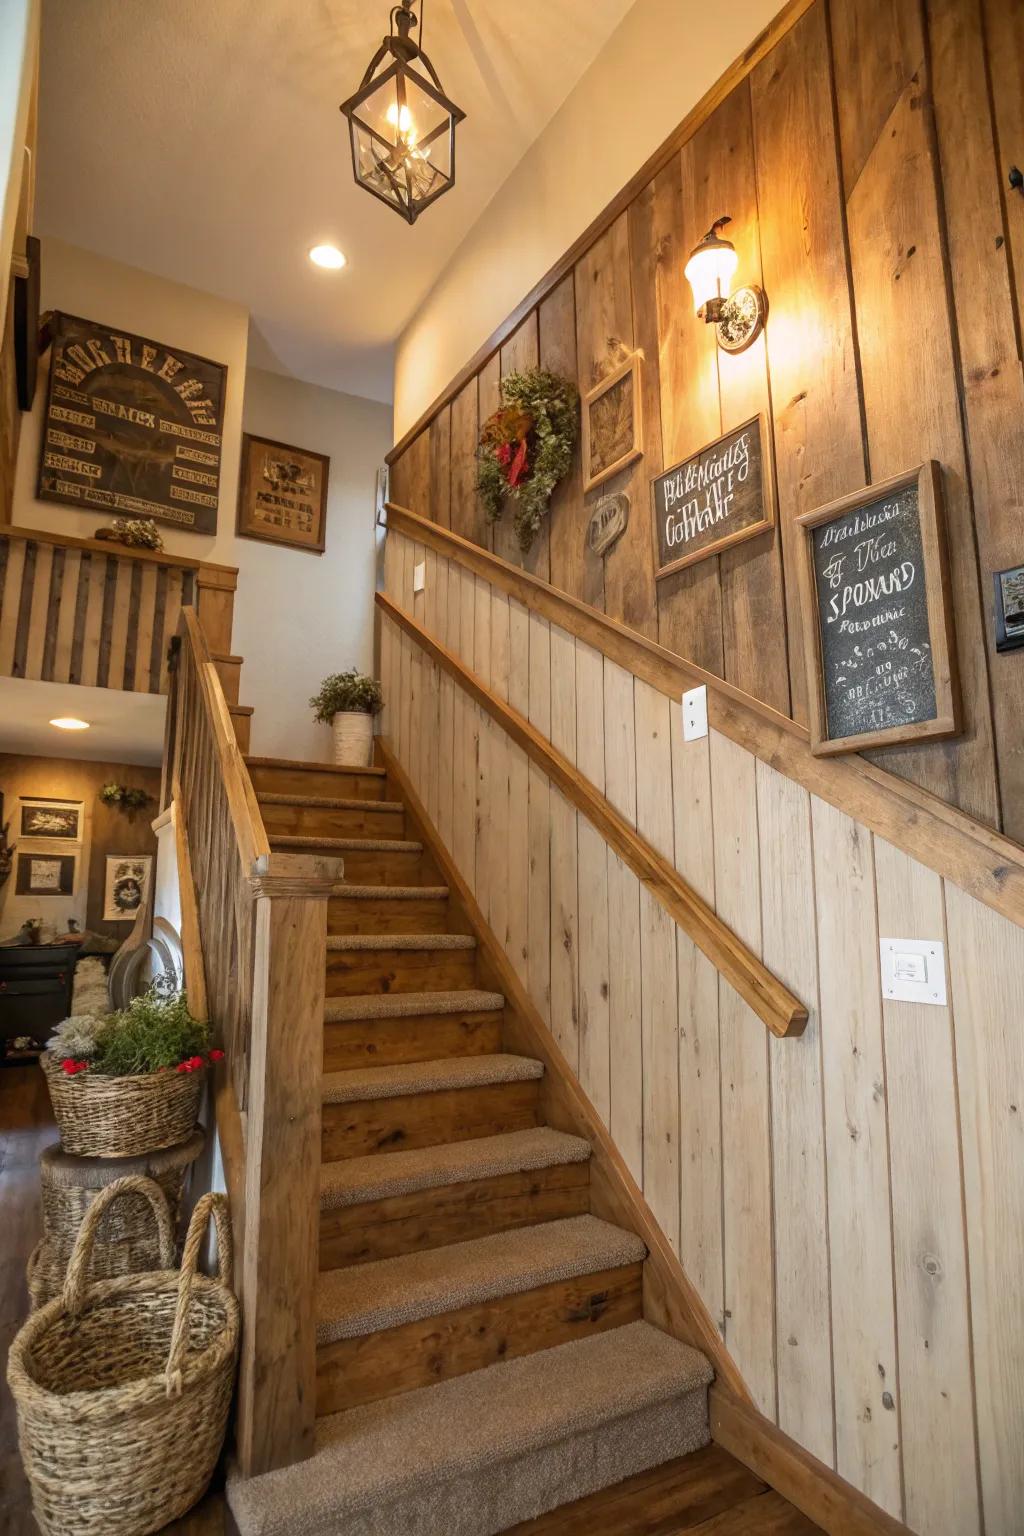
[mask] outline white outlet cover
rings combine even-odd
[[[935,1006],[944,1006],[947,1001],[946,973],[943,941],[884,937],[880,942],[882,993],[884,1000],[917,1002]]]
[[[707,689],[703,685],[683,693],[682,703],[683,739],[688,742],[708,736]]]
[[[421,562],[414,567],[413,580],[413,587],[414,593],[423,591],[425,586],[425,562]]]

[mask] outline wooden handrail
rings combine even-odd
[[[191,571],[209,573],[218,584],[231,590],[235,588],[239,568],[202,561],[193,557],[148,549],[143,547],[121,545],[116,542],[71,536],[61,531],[30,528],[17,525],[0,524],[0,537],[34,542],[98,553]]]
[[[162,797],[174,802],[186,956],[198,997],[223,1039],[227,1062],[217,1073],[215,1100],[240,1257],[236,1272],[243,1317],[236,1433],[236,1462],[245,1477],[304,1459],[314,1448],[322,1037],[324,1009],[327,900],[343,869],[342,860],[271,852],[247,769],[236,742],[226,699],[194,608],[182,609],[171,670]]]
[[[388,504],[388,527],[452,560],[578,638],[673,699],[701,683],[707,687],[709,724],[800,786],[851,817],[1006,918],[1024,928],[1024,848],[941,799],[860,756],[820,758],[811,754],[807,729],[748,694],[556,588],[447,529],[404,508]]]
[[[590,823],[764,1023],[779,1038],[801,1034],[809,1017],[806,1008],[769,970],[700,897],[665,858],[649,845],[601,793],[523,717],[482,683],[458,658],[436,641],[386,595],[378,592],[375,600],[385,614],[406,633],[500,726]]]

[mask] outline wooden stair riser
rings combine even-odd
[[[340,858],[344,862],[344,881],[360,885],[390,885],[407,886],[440,884],[433,862],[424,851],[395,849],[344,849],[325,844],[322,848],[314,844],[297,848],[282,844],[271,834],[270,839],[272,848],[280,846],[281,851]]]
[[[638,1263],[547,1285],[365,1336],[321,1346],[317,1352],[317,1414],[322,1415],[398,1394],[639,1320],[642,1316],[642,1264]]]
[[[382,949],[328,952],[326,970],[326,995],[331,997],[459,990],[471,988],[476,984],[476,950],[439,948],[427,950]]]
[[[321,1270],[345,1267],[475,1239],[493,1233],[584,1214],[589,1211],[589,1163],[583,1162],[525,1171],[416,1191],[321,1213],[319,1259]]]
[[[324,1104],[322,1120],[322,1151],[323,1161],[424,1147],[531,1128],[539,1124],[539,1081],[534,1079],[342,1104]]]
[[[401,839],[405,836],[405,816],[402,810],[378,809],[374,802],[366,801],[358,807],[332,808],[269,804],[260,799],[260,811],[268,836],[285,835],[340,837],[392,838]]]
[[[329,798],[350,798],[374,801],[397,798],[387,793],[387,779],[382,775],[365,773],[357,769],[333,770],[326,767],[308,769],[262,765],[249,762],[248,767],[251,780],[258,797],[261,792]]]
[[[243,755],[249,752],[251,732],[252,709],[236,704],[229,704],[228,708],[237,746]]]
[[[502,1047],[503,1012],[498,1011],[439,1014],[326,1023],[324,1034],[324,1071],[331,1072],[374,1066],[394,1065],[465,1055],[498,1054]]]
[[[461,926],[448,926],[455,922],[448,899],[426,898],[350,898],[333,895],[328,902],[327,930],[329,935],[370,934],[424,934],[463,931]]]

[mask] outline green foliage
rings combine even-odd
[[[478,489],[490,521],[500,519],[507,498],[515,501],[514,525],[521,550],[528,552],[547,512],[552,491],[570,468],[578,430],[578,392],[571,382],[538,367],[508,375],[500,384],[502,407],[485,425],[478,450]],[[525,431],[527,450],[526,475],[511,486],[501,457],[505,429],[503,422],[517,422],[519,432]]]
[[[132,811],[142,808],[151,798],[147,791],[139,788],[113,782],[102,785],[100,799],[106,804],[128,811]]]
[[[358,673],[354,668],[327,677],[316,694],[309,701],[317,721],[330,724],[334,714],[341,712],[359,712],[375,715],[383,708],[383,697],[381,684],[368,676]]]
[[[185,995],[168,996],[157,986],[134,999],[126,1009],[110,1013],[96,1023],[94,1031],[95,1049],[91,1059],[91,1071],[101,1075],[115,1077],[145,1074],[164,1069],[175,1069],[179,1063],[195,1056],[205,1056],[211,1044],[209,1025],[194,1018],[190,1013]]]

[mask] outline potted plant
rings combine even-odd
[[[372,758],[373,719],[383,706],[381,683],[353,669],[327,677],[309,703],[317,721],[332,725],[334,736],[334,760],[337,765],[355,767],[371,766]]]
[[[184,1142],[195,1126],[206,1067],[224,1056],[222,1051],[211,1048],[210,1025],[192,1017],[185,997],[157,984],[124,1009],[96,1016],[75,1015],[59,1025],[40,1058],[65,1151],[79,1156],[110,1157],[140,1155]]]

